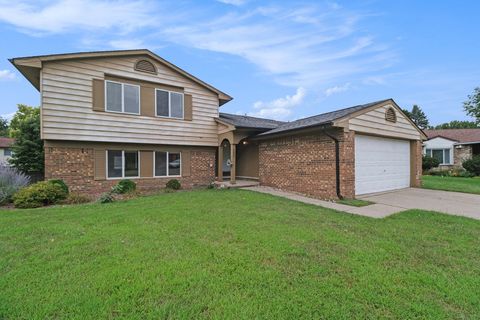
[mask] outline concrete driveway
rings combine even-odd
[[[395,191],[360,196],[357,198],[374,202],[379,205],[387,206],[390,212],[395,211],[394,208],[398,208],[397,212],[409,209],[420,209],[440,212],[455,215],[465,216],[476,219],[480,219],[480,195],[469,194],[456,192],[441,191],[415,188],[409,188]]]

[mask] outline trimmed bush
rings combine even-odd
[[[136,185],[134,181],[127,179],[123,179],[125,180],[122,180],[116,185],[112,187],[111,192],[117,194],[123,194],[135,191],[136,189]]]
[[[53,180],[48,180],[49,183],[55,184],[59,186],[64,190],[67,195],[69,194],[69,189],[67,185],[63,180],[59,179],[51,179]]]
[[[471,159],[467,160],[462,163],[462,166],[469,172],[475,175],[476,176],[480,176],[480,155],[476,155]]]
[[[440,163],[439,163],[438,159],[432,157],[427,155],[424,155],[422,158],[422,169],[425,171],[429,170],[433,168],[438,167]]]
[[[57,184],[50,183],[46,181],[42,181],[22,189],[16,193],[13,197],[14,206],[17,208],[34,208],[57,203],[62,200],[64,200],[67,198],[67,194],[64,189]]]
[[[68,196],[62,203],[67,204],[81,204],[90,202],[91,200],[89,197],[81,194],[74,193],[70,193]]]
[[[15,168],[3,165],[0,165],[0,205],[6,204],[12,201],[12,198],[15,193],[22,188],[28,185],[30,178],[26,175],[20,172]]]
[[[176,179],[170,179],[166,184],[166,188],[174,190],[179,190],[181,187],[181,183]]]
[[[106,192],[102,194],[98,200],[99,203],[111,203],[115,201],[115,200],[111,192]]]

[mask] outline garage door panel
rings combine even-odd
[[[400,140],[368,136],[358,135],[355,138],[355,186],[357,195],[376,192],[405,188],[410,185],[410,144],[408,140]]]

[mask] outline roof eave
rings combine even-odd
[[[254,140],[263,140],[281,137],[284,136],[289,136],[293,134],[299,134],[307,132],[316,131],[314,130],[320,129],[319,130],[333,127],[333,122],[327,122],[320,124],[316,124],[299,128],[294,128],[277,132],[269,133],[268,131],[264,133],[258,135],[252,138]],[[270,129],[273,130],[275,129]]]

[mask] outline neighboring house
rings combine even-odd
[[[9,159],[11,158],[12,154],[11,145],[13,144],[14,140],[13,138],[1,137],[0,138],[0,165],[9,165],[8,160]]]
[[[258,180],[262,184],[326,199],[341,197],[352,198],[356,195],[420,185],[421,172],[421,145],[425,135],[404,114],[392,99],[352,107],[290,122],[283,122],[218,112],[221,106],[231,100],[230,96],[202,81],[147,50],[114,51],[78,53],[16,58],[10,60],[17,68],[41,93],[41,134],[45,144],[45,174],[47,179],[55,178],[62,179],[75,191],[96,194],[107,190],[121,178],[134,179],[141,190],[163,188],[169,179],[177,178],[186,189],[198,185],[207,185],[216,179],[222,181],[227,177],[234,184],[237,178]]]
[[[423,153],[436,158],[439,160],[441,168],[462,167],[462,162],[476,155],[480,155],[480,129],[440,129],[438,130],[426,130],[424,131],[428,138],[428,140],[424,142]]]

